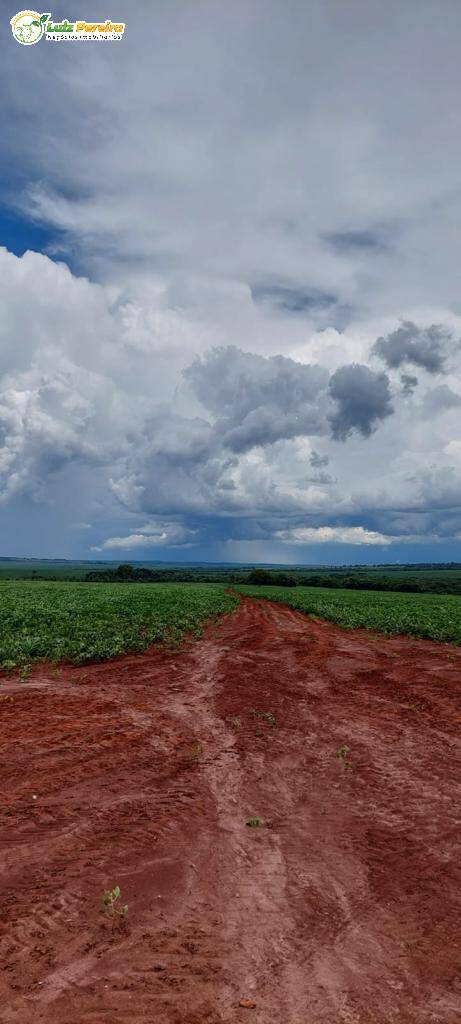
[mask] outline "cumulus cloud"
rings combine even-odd
[[[310,544],[337,543],[357,545],[367,545],[388,546],[397,538],[386,536],[373,530],[368,530],[361,526],[357,527],[337,526],[339,527],[324,526],[320,527],[297,527],[291,530],[277,531],[276,535],[280,540],[295,544]]]
[[[126,536],[110,537],[104,540],[101,545],[92,547],[92,551],[146,549],[165,546],[178,547],[189,546],[196,532],[174,523],[167,523],[156,526],[152,525],[139,532],[132,533]]]
[[[411,321],[404,321],[399,328],[384,337],[379,337],[375,343],[373,352],[383,360],[390,369],[398,368],[403,364],[409,363],[424,369],[429,373],[435,374],[444,372],[447,355],[447,344],[451,337],[451,333],[440,324],[434,324],[426,328],[421,328]]]
[[[327,369],[317,365],[304,365],[282,356],[267,358],[243,351],[233,346],[211,350],[184,371],[184,376],[202,405],[217,417],[216,429],[222,438],[223,445],[238,453],[258,444],[267,444],[283,438],[323,433],[326,427],[324,398],[329,376]]]
[[[0,502],[3,511],[21,501],[46,502],[58,512],[65,491],[78,479],[69,526],[76,538],[75,522],[92,523],[93,550],[120,551],[197,547],[202,558],[214,544],[218,560],[228,539],[254,536],[254,544],[317,545],[325,527],[327,539],[371,547],[370,537],[391,538],[389,544],[420,537],[454,536],[461,491],[456,447],[447,449],[446,425],[455,438],[461,376],[455,342],[449,342],[452,374],[440,388],[430,387],[424,374],[418,389],[418,403],[407,402],[399,386],[392,398],[388,377],[364,364],[377,325],[334,334],[337,351],[332,361],[328,331],[309,337],[298,359],[243,350],[235,345],[210,345],[210,333],[175,307],[173,323],[187,322],[179,350],[165,342],[171,327],[166,292],[94,284],[45,257],[30,253],[20,259],[0,250],[0,297],[9,314],[0,324]],[[88,531],[81,526],[80,553],[89,553]],[[345,357],[357,353],[361,361],[338,366],[342,346]],[[29,296],[35,315],[24,318],[24,293]],[[139,528],[138,516],[154,517],[147,528]],[[443,413],[443,429],[437,434],[435,412]],[[438,459],[441,465],[438,476],[429,467]],[[18,344],[24,333],[28,346]]]
[[[329,386],[330,395],[337,402],[337,409],[330,417],[334,439],[345,440],[354,429],[358,431],[366,438],[374,431],[379,421],[391,415],[393,411],[390,392],[389,379],[385,373],[374,373],[368,366],[356,364],[341,367],[332,375]]]
[[[100,439],[94,429],[95,403],[103,395],[93,374],[75,375],[70,372],[43,375],[32,372],[4,379],[4,389],[0,399],[0,503],[25,490],[38,498],[46,496],[49,477],[71,462],[103,463],[115,455],[110,439]]]

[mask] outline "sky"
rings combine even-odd
[[[124,38],[116,44],[100,42],[17,44],[8,23],[15,10],[3,11],[0,131],[0,554],[10,556],[336,564],[461,560],[461,297],[459,273],[461,205],[460,0],[263,0],[131,0],[107,0],[103,17],[127,22]],[[52,19],[81,17],[80,5],[56,0]]]

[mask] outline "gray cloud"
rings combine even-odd
[[[352,253],[364,253],[364,254],[384,252],[388,251],[388,244],[386,240],[385,233],[377,230],[367,229],[369,230],[346,230],[333,232],[324,236],[324,239],[333,249],[345,254]]]
[[[418,378],[415,376],[407,374],[401,374],[400,379],[402,386],[402,392],[406,395],[411,395],[414,391],[418,384]]]
[[[353,430],[357,430],[367,439],[380,421],[393,413],[388,376],[384,373],[375,373],[366,366],[358,364],[340,367],[332,376],[329,387],[330,394],[337,404],[337,409],[330,417],[333,435],[335,439],[345,440]]]
[[[435,414],[444,412],[461,406],[461,394],[455,392],[447,385],[441,385],[441,386],[431,389],[425,395],[423,403],[423,409],[425,414]]]
[[[310,465],[314,468],[321,468],[327,466],[329,463],[329,459],[328,455],[320,455],[317,451],[313,450],[310,456]]]
[[[304,313],[319,310],[331,309],[339,301],[335,295],[318,289],[306,287],[302,288],[285,286],[274,284],[261,284],[252,286],[251,293],[254,301],[266,303],[289,313]]]
[[[253,537],[267,543],[280,532],[329,526],[361,528],[397,537],[456,530],[461,440],[447,447],[444,433],[437,436],[433,412],[458,408],[456,385],[429,389],[420,383],[421,401],[409,408],[400,389],[394,396],[395,413],[383,443],[376,428],[392,411],[388,377],[359,363],[346,364],[334,372],[320,364],[328,342],[328,334],[316,335],[318,363],[243,351],[235,346],[208,347],[193,359],[197,336],[181,352],[186,365],[182,386],[174,342],[183,322],[176,308],[173,315],[150,296],[114,300],[112,291],[76,278],[44,257],[32,254],[20,260],[0,252],[0,289],[8,300],[8,322],[3,329],[11,344],[2,348],[0,479],[3,512],[23,494],[36,501],[53,501],[78,478],[78,490],[93,495],[89,505],[72,502],[72,521],[91,522],[93,547],[108,541],[141,548],[150,544],[198,543],[202,537]],[[27,370],[24,349],[16,367],[14,342],[24,335],[24,292],[33,304],[35,314],[28,333]],[[357,342],[344,335],[335,335],[339,352],[357,351]],[[438,477],[427,467],[426,449],[444,465]],[[153,517],[162,529],[139,529],[139,513]],[[339,460],[331,437],[345,441]],[[83,329],[76,328],[76,310],[82,306]],[[100,522],[111,507],[110,525],[101,530]],[[370,438],[366,447],[357,444],[354,434]],[[414,378],[402,373],[403,385],[413,386]],[[373,491],[363,494],[364,473]],[[163,529],[164,523],[176,523],[179,532]],[[365,357],[370,343],[365,335],[361,350]],[[333,475],[324,471],[329,462],[335,463]],[[398,471],[388,459],[402,459]]]
[[[184,376],[202,405],[218,417],[215,429],[225,447],[237,452],[242,452],[256,445],[270,444],[282,438],[325,433],[327,428],[325,399],[329,376],[327,369],[316,365],[304,365],[281,356],[266,358],[231,347],[210,350],[184,371]]]
[[[404,321],[399,328],[386,336],[378,338],[372,350],[378,356],[391,368],[397,368],[406,363],[410,363],[422,368],[431,373],[441,373],[445,371],[446,346],[451,334],[443,326],[434,324],[427,328],[421,328],[411,321]]]

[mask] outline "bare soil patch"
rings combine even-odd
[[[6,1024],[224,1024],[251,1019],[256,1024],[430,1024],[454,1024],[461,1019],[461,651],[447,645],[405,638],[387,639],[313,620],[280,605],[244,600],[239,608],[179,652],[151,652],[95,666],[35,669],[29,680],[0,682],[1,764],[0,1020]],[[129,907],[127,919],[112,921],[101,911],[103,891],[118,884]]]

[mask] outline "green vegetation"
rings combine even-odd
[[[200,761],[203,751],[202,743],[196,742],[193,746],[191,755],[192,761],[196,762]]]
[[[117,584],[95,584],[56,582],[10,582],[0,581],[0,663],[4,668],[27,667],[33,660],[48,659],[57,662],[64,659],[76,663],[106,660],[126,652],[141,652],[151,645],[162,641],[177,642],[188,632],[200,636],[201,626],[206,619],[233,610],[238,600],[226,592],[221,584],[140,584],[134,587]]]
[[[461,597],[406,593],[377,593],[373,591],[354,591],[319,588],[297,587],[293,589],[255,586],[239,586],[238,591],[249,596],[260,597],[283,603],[308,614],[331,620],[346,628],[364,627],[390,634],[404,633],[419,637],[461,644]]]
[[[259,711],[254,709],[252,712],[252,716],[265,719],[271,726],[275,728],[277,724],[276,718],[273,712],[269,711]]]
[[[87,582],[123,582],[128,584],[157,582],[220,583],[228,585],[247,584],[261,586],[274,585],[293,588],[303,586],[353,590],[377,590],[385,592],[435,593],[461,595],[461,563],[456,563],[361,566],[324,567],[320,566],[291,566],[287,569],[281,566],[255,567],[240,565],[189,563],[185,564],[142,562],[118,565],[112,561],[85,561],[0,558],[0,579],[61,580],[83,580]]]
[[[126,916],[128,912],[128,905],[120,905],[121,891],[118,885],[112,890],[106,890],[103,895],[103,905],[106,913],[111,917],[120,916]]]
[[[425,568],[417,566],[399,567],[350,567],[314,569],[295,567],[290,570],[290,574],[278,570],[254,569],[246,577],[239,573],[236,583],[263,586],[273,585],[287,587],[303,586],[353,590],[377,590],[385,592],[395,592],[461,595],[461,570],[451,567]]]
[[[128,579],[124,582],[97,583],[93,582],[0,581],[0,665],[9,670],[19,668],[22,679],[27,679],[30,664],[40,659],[65,660],[77,663],[106,660],[127,652],[141,652],[151,645],[162,642],[177,643],[187,632],[199,636],[205,619],[233,610],[239,597],[226,592],[226,580],[220,583],[138,582],[134,586]],[[334,621],[346,628],[365,627],[391,634],[402,633],[461,644],[461,597],[449,595],[385,592],[320,587],[284,586],[255,586],[238,585],[239,592],[282,602],[303,612]],[[255,711],[256,715],[275,725],[270,712]]]

